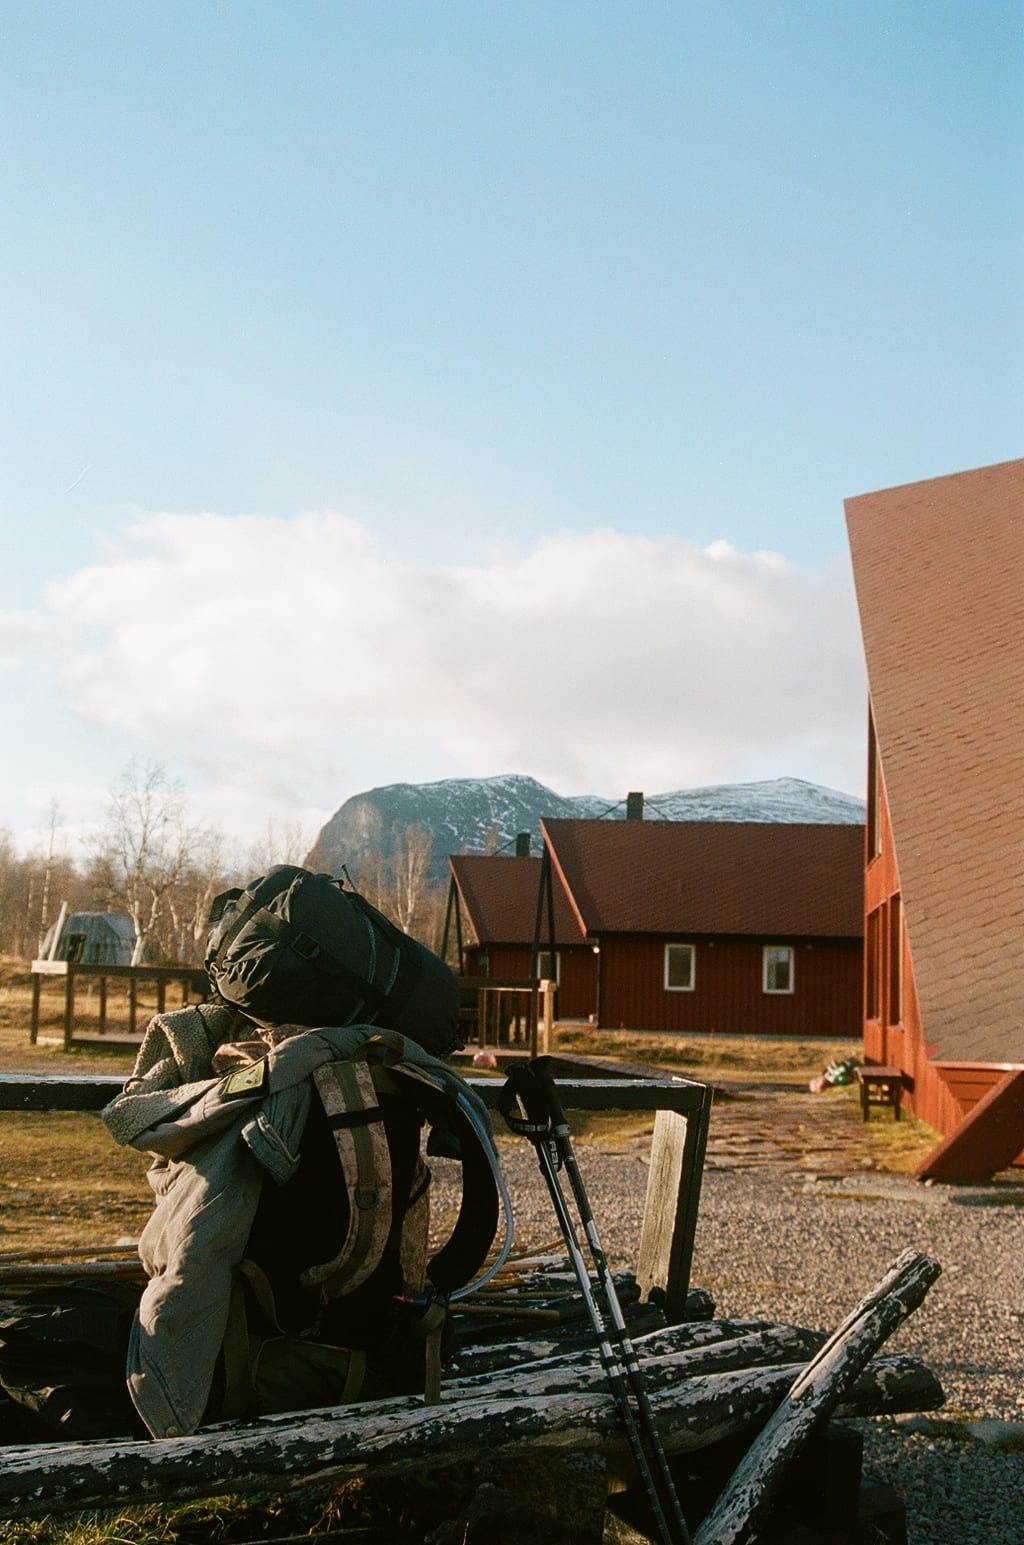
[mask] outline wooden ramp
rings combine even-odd
[[[955,1129],[927,1155],[916,1171],[919,1178],[943,1182],[984,1182],[1011,1165],[1024,1148],[1024,1067],[1011,1071],[982,1098]]]

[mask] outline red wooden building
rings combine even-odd
[[[731,1034],[856,1037],[861,1027],[863,826],[859,825],[633,821],[549,820],[542,822],[545,859],[576,920],[577,936],[597,951],[596,1020],[600,1027]]]
[[[847,524],[868,670],[870,701],[865,924],[864,1046],[867,1060],[902,1069],[909,1105],[944,1138],[919,1172],[946,1180],[989,1177],[1024,1153],[1024,657],[1024,459],[860,496],[846,501]]]
[[[545,908],[536,972],[533,959],[541,878],[542,859],[527,856],[457,855],[450,857],[451,895],[457,908],[460,966],[463,976],[523,980],[536,976],[556,982],[555,1013],[561,1019],[588,1018],[595,1012],[597,965],[592,945],[582,938],[576,918],[560,886],[552,887],[554,907],[554,951]]]

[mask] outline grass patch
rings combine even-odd
[[[557,1032],[555,1051],[613,1059],[642,1066],[684,1072],[699,1081],[731,1080],[757,1082],[781,1082],[798,1086],[807,1084],[832,1062],[862,1055],[860,1043],[846,1040],[800,1040],[716,1036],[697,1037],[659,1033],[596,1030],[588,1026],[561,1026]]]
[[[520,1458],[463,1459],[457,1464],[426,1466],[414,1473],[358,1477],[336,1487],[300,1486],[285,1496],[263,1493],[165,1505],[156,1504],[110,1511],[4,1523],[4,1545],[212,1545],[227,1545],[283,1536],[316,1537],[322,1532],[367,1529],[376,1538],[397,1542],[419,1541],[442,1525],[457,1519],[452,1539],[492,1540],[493,1545],[508,1545],[540,1535],[548,1545],[575,1545],[594,1536],[604,1505],[603,1471],[585,1456],[532,1456],[526,1467]],[[473,1519],[481,1489],[491,1493],[487,1515]]]
[[[330,1503],[316,1507],[289,1499],[229,1496],[168,1506],[155,1504],[133,1508],[4,1523],[5,1545],[205,1545],[209,1542],[251,1541],[270,1534],[304,1534],[323,1527],[323,1514],[330,1511]]]
[[[872,1116],[863,1126],[866,1139],[878,1170],[896,1174],[911,1174],[940,1140],[936,1131],[904,1109],[899,1121],[884,1117]],[[858,1101],[858,1120],[860,1115],[857,1091],[850,1090],[848,1098]]]
[[[111,1244],[122,1238],[136,1239],[151,1211],[153,1198],[144,1176],[150,1160],[133,1149],[117,1147],[96,1114],[55,1112],[0,1112],[0,1141],[5,1160],[0,1178],[0,1253],[34,1253],[41,1250]]]

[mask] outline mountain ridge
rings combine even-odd
[[[504,774],[489,778],[446,779],[426,784],[397,783],[368,790],[348,798],[321,829],[305,862],[311,868],[338,874],[344,866],[358,885],[360,865],[390,861],[405,832],[416,826],[428,831],[433,842],[428,879],[435,884],[446,879],[448,855],[460,852],[500,852],[513,849],[518,833],[530,832],[532,851],[538,851],[540,819],[625,819],[626,801],[590,795],[560,796],[526,774]],[[866,819],[863,799],[802,780],[786,777],[753,782],[703,786],[644,797],[644,819],[755,821],[858,824]]]

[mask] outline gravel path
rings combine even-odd
[[[730,1317],[759,1317],[827,1331],[834,1329],[906,1246],[934,1255],[944,1270],[923,1304],[886,1346],[918,1356],[941,1378],[947,1406],[933,1414],[858,1422],[865,1436],[865,1471],[895,1487],[907,1507],[908,1545],[1024,1545],[1024,1178],[971,1187],[926,1186],[907,1177],[863,1172],[839,1175],[833,1153],[830,1173],[804,1164],[780,1147],[767,1156],[763,1143],[738,1159],[712,1146],[703,1186],[692,1280],[712,1292],[718,1313]],[[634,1264],[647,1175],[646,1150],[642,1141],[629,1141],[614,1154],[582,1142],[576,1147],[603,1244],[622,1263]],[[518,1241],[557,1241],[551,1208],[531,1149],[509,1146],[505,1166],[516,1207]]]

